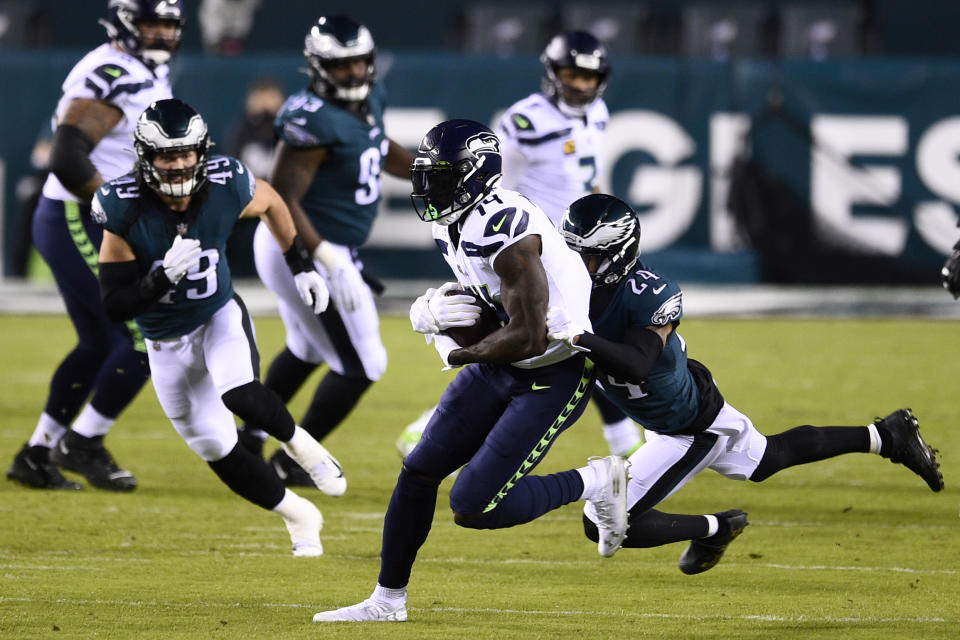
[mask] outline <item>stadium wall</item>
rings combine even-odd
[[[957,238],[955,205],[960,202],[960,117],[953,94],[960,78],[960,65],[949,59],[857,59],[825,61],[755,61],[719,62],[664,58],[614,58],[615,70],[606,97],[612,113],[608,136],[608,172],[600,177],[602,186],[634,204],[644,219],[644,249],[653,262],[686,281],[737,283],[764,282],[821,282],[934,283],[944,256]],[[500,58],[445,54],[383,53],[379,57],[380,76],[389,89],[388,134],[411,148],[431,125],[450,117],[465,117],[492,123],[504,107],[537,88],[542,68],[534,56]],[[10,257],[19,221],[14,190],[18,177],[28,172],[30,148],[48,123],[62,80],[83,51],[0,52],[0,81],[8,98],[0,103],[0,160],[7,170],[2,202],[4,273],[10,275]],[[185,53],[177,58],[173,72],[175,94],[194,105],[208,119],[214,140],[221,139],[241,110],[245,87],[258,75],[274,76],[291,92],[304,84],[299,56],[263,55],[220,58]],[[430,233],[410,211],[407,183],[387,177],[381,213],[364,256],[375,272],[392,279],[441,276],[446,268],[431,249]],[[746,140],[751,140],[752,156],[741,156]],[[813,254],[822,268],[805,263]],[[730,200],[731,181],[737,189]]]

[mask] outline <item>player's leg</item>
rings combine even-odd
[[[225,406],[249,424],[265,431],[284,443],[284,447],[310,474],[316,486],[329,495],[341,496],[346,488],[346,481],[339,463],[303,429],[298,427],[278,396],[259,382],[259,358],[252,321],[240,297],[236,297],[217,311],[203,327],[204,337],[202,347],[207,368]]]
[[[593,394],[593,403],[600,412],[603,424],[603,434],[611,454],[620,456],[628,457],[642,445],[643,439],[640,427],[604,396],[598,387]]]
[[[319,538],[322,516],[313,504],[285,488],[263,459],[249,453],[238,443],[233,415],[220,400],[220,394],[204,364],[209,355],[197,344],[205,341],[205,326],[180,339],[167,341],[148,341],[153,384],[162,408],[188,446],[205,462],[232,491],[252,503],[281,515],[291,536],[294,555],[321,555],[322,549]]]
[[[934,492],[943,489],[943,482],[936,451],[923,440],[919,433],[917,420],[909,409],[901,409],[883,418],[876,418],[874,423],[864,426],[827,426],[819,427],[803,425],[766,438],[767,446],[762,459],[749,480],[759,482],[788,467],[817,461],[848,453],[861,452],[875,453],[905,466],[924,479]]]
[[[34,243],[50,267],[78,336],[78,344],[56,368],[51,378],[48,395],[44,410],[27,445],[18,454],[7,473],[8,477],[29,486],[40,488],[79,488],[77,484],[64,479],[50,459],[51,450],[65,434],[91,392],[97,374],[108,351],[108,344],[99,321],[99,289],[96,277],[85,258],[95,251],[83,223],[83,216],[89,217],[88,209],[76,204],[40,197],[33,220]],[[80,245],[72,237],[71,228],[76,229]]]
[[[558,436],[578,419],[587,404],[592,386],[593,366],[582,358],[572,358],[563,362],[533,370],[499,369],[497,381],[500,387],[494,391],[506,407],[469,463],[460,473],[451,491],[450,502],[458,525],[474,528],[502,528],[530,521],[549,511],[579,499],[595,499],[612,481],[622,487],[625,482],[625,466],[622,460],[611,466],[605,458],[581,468],[543,476],[534,476],[529,474],[542,460]],[[415,459],[424,439],[411,456]],[[625,526],[626,513],[624,501],[622,518]],[[438,410],[444,410],[444,400]]]
[[[495,368],[484,365],[474,365],[461,370],[446,390],[424,433],[421,443],[404,462],[385,515],[381,551],[381,567],[377,584],[371,597],[358,604],[316,614],[314,622],[339,621],[406,620],[406,589],[417,553],[429,534],[435,510],[438,487],[444,477],[471,458],[507,404],[507,395],[502,389],[509,384],[497,378]]]

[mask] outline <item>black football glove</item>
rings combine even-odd
[[[960,241],[954,247],[952,252],[945,262],[941,270],[941,282],[944,288],[948,290],[955,299],[960,298]]]

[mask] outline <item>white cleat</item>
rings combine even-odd
[[[313,622],[402,622],[407,620],[407,611],[404,603],[396,606],[369,598],[354,605],[333,610],[320,612],[313,616]]]
[[[331,496],[341,496],[346,492],[347,483],[342,468],[336,459],[318,442],[303,429],[297,425],[293,439],[286,443],[282,443],[283,450],[301,466],[310,476],[316,486],[324,493]]]
[[[620,547],[627,534],[628,524],[627,495],[628,469],[630,464],[625,458],[611,455],[603,458],[591,458],[588,463],[599,472],[604,481],[601,488],[593,499],[586,501],[593,512],[599,535],[598,552],[605,557],[612,557]]]
[[[291,501],[287,516],[282,516],[291,538],[293,555],[297,557],[315,557],[323,555],[323,549],[319,534],[323,525],[323,518],[321,512],[308,500],[294,494],[288,490],[287,499]]]

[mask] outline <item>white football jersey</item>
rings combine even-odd
[[[159,65],[152,70],[137,58],[115,48],[108,42],[90,52],[75,65],[62,85],[63,94],[57,105],[54,126],[61,118],[71,100],[76,98],[102,100],[122,110],[123,116],[119,123],[95,146],[89,158],[106,182],[131,171],[136,159],[133,143],[133,134],[137,120],[145,109],[154,101],[172,97],[168,65]],[[43,189],[43,195],[51,199],[77,201],[76,197],[62,185],[54,174],[50,173]]]
[[[501,141],[501,150],[503,158],[503,186],[520,192],[542,208],[557,227],[565,210],[573,201],[594,191],[603,169],[602,145],[609,117],[608,109],[602,99],[595,100],[587,110],[585,118],[566,116],[542,94],[535,93],[514,104],[504,113],[496,127],[496,132]]]
[[[540,236],[542,245],[541,258],[546,273],[549,290],[549,305],[564,308],[568,318],[589,331],[593,329],[588,316],[591,280],[579,254],[569,249],[557,230],[543,211],[520,193],[497,187],[459,222],[449,226],[433,223],[433,236],[460,285],[503,314],[500,279],[494,269],[494,263],[501,252],[523,238],[532,235]],[[576,353],[561,341],[551,341],[544,354],[512,363],[520,368],[537,368],[561,361]],[[458,242],[451,242],[451,226],[460,228]]]

